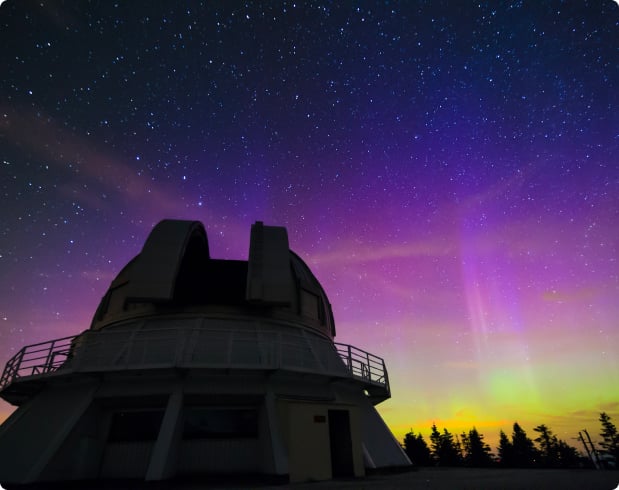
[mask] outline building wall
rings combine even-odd
[[[154,444],[154,442],[141,441],[137,442],[107,443],[105,448],[100,473],[100,478],[131,478],[144,479],[147,470]]]
[[[0,469],[0,481],[15,482],[102,478],[142,478],[156,480],[194,473],[255,473],[269,475],[289,475],[290,481],[328,480],[334,476],[333,468],[342,450],[332,451],[331,439],[348,438],[350,450],[345,455],[351,463],[348,476],[364,476],[364,448],[376,466],[395,466],[407,463],[399,446],[367,398],[354,383],[327,381],[323,377],[293,373],[252,373],[199,375],[189,372],[180,377],[177,372],[166,371],[157,373],[109,374],[96,386],[62,382],[37,396],[5,424],[0,431],[0,454],[5,454],[4,461],[18,459],[15,465],[3,465]],[[253,434],[229,432],[219,435],[215,432],[188,435],[184,429],[189,410],[202,408],[222,410],[255,410],[256,429]],[[122,427],[136,428],[137,438],[126,438],[113,422],[119,413],[153,414],[154,410],[162,415],[156,427],[145,440],[145,422],[125,423]],[[176,406],[175,423],[163,424],[171,406]],[[347,427],[348,433],[330,432],[330,426]],[[178,393],[178,404],[169,404],[173,393]],[[217,421],[211,427],[222,427]]]
[[[259,441],[255,439],[215,439],[213,440],[202,440],[182,441],[178,456],[177,475],[204,473],[209,474],[233,474],[260,473],[260,462]]]
[[[290,482],[329,480],[333,477],[332,468],[332,459],[329,426],[329,410],[343,410],[349,413],[352,457],[352,476],[364,476],[363,452],[359,430],[359,418],[355,407],[322,403],[315,403],[296,401],[282,401],[280,405],[280,412],[286,413],[281,419],[286,426],[284,432],[288,449]]]
[[[97,403],[92,403],[84,414],[41,474],[40,479],[45,480],[74,479],[93,479],[98,477],[105,446],[105,441],[109,427],[109,416],[105,417]]]
[[[38,480],[48,462],[56,453],[75,425],[89,406],[95,387],[89,382],[68,387],[62,386],[48,387],[19,408],[2,426],[0,433],[0,482],[27,483]]]
[[[354,405],[357,411],[359,427],[360,427],[359,436],[366,452],[366,467],[374,468],[405,467],[412,465],[410,461],[399,442],[394,436],[368,397],[352,385],[340,384],[335,392],[337,396],[337,403]]]

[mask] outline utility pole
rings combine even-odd
[[[583,445],[589,458],[592,462],[593,463],[595,468],[599,470],[599,466],[597,462],[592,455],[586,442],[581,432],[579,432],[579,437],[582,442]]]
[[[595,458],[596,463],[596,467],[599,469],[604,469],[604,467],[601,463],[597,450],[592,442],[589,434],[587,430],[583,428],[583,431],[587,437],[589,443],[592,449],[592,452]]]

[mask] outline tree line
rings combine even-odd
[[[450,433],[445,427],[440,431],[433,423],[429,446],[420,432],[415,434],[412,430],[404,436],[403,447],[413,463],[420,466],[455,466],[486,467],[495,466],[513,468],[570,468],[599,466],[616,469],[619,462],[619,434],[611,418],[605,412],[601,412],[599,418],[601,427],[599,449],[593,445],[589,460],[583,458],[575,448],[557,437],[548,426],[542,424],[533,428],[536,437],[530,438],[518,423],[514,422],[511,438],[501,429],[499,436],[499,443],[496,458],[490,447],[484,440],[484,436],[474,427],[470,430],[459,435]]]

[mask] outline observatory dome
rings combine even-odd
[[[210,258],[207,235],[202,223],[195,221],[163,220],[154,227],[140,253],[127,264],[112,282],[95,313],[90,329],[98,330],[124,324],[129,320],[169,314],[177,316],[181,314],[188,316],[218,314],[228,314],[266,317],[295,323],[333,339],[335,330],[331,306],[322,286],[302,259],[289,248],[286,228],[267,226],[258,221],[252,226],[248,261]]]

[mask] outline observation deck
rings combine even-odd
[[[387,369],[382,358],[348,344],[336,343],[306,330],[273,327],[266,328],[258,323],[233,327],[221,319],[215,327],[210,320],[193,318],[173,322],[165,326],[145,319],[139,326],[135,324],[97,331],[88,330],[81,334],[25,346],[8,361],[0,379],[0,396],[12,404],[19,405],[32,396],[52,379],[71,375],[175,368],[213,370],[251,370],[263,372],[288,371],[329,377],[333,381],[346,381],[360,384],[374,405],[391,397]]]

